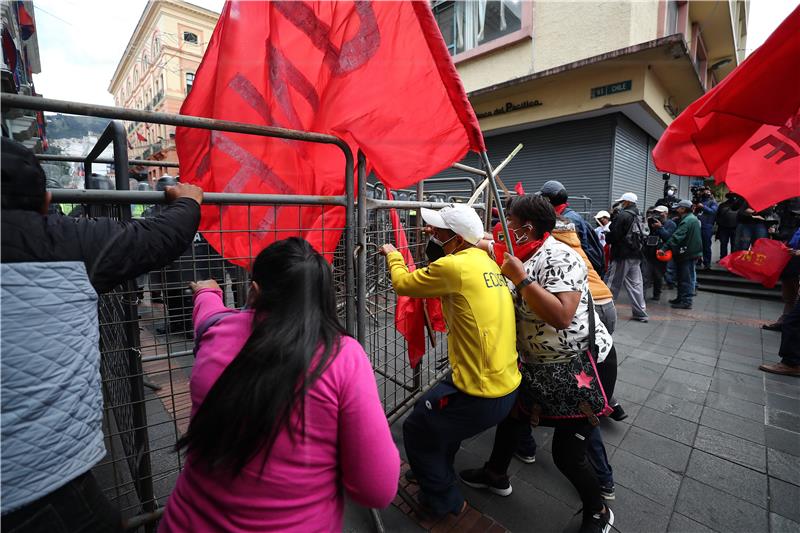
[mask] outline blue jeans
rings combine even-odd
[[[593,429],[590,435],[587,453],[587,458],[592,466],[596,474],[601,486],[606,487],[613,486],[614,484],[612,468],[608,460],[605,447],[602,438],[602,433],[600,427],[596,425]]]
[[[676,261],[678,293],[677,298],[679,303],[687,304],[691,305],[696,281],[695,258]]]
[[[767,238],[768,234],[766,225],[761,223],[747,223],[743,224],[738,224],[736,231],[736,250],[747,250],[758,238]]]
[[[516,401],[517,390],[498,398],[484,398],[468,395],[456,388],[448,378],[431,389],[416,403],[412,412],[403,424],[405,448],[410,465],[419,482],[420,488],[420,502],[426,505],[437,515],[460,512],[464,499],[460,491],[453,465],[455,456],[460,447],[462,441],[497,425],[505,419]]]
[[[706,268],[710,267],[711,264],[712,254],[713,225],[702,225],[701,228],[701,235],[703,250],[703,263]]]
[[[720,259],[728,255],[729,245],[730,242],[730,250],[735,251],[735,238],[736,228],[729,228],[719,227],[717,235],[720,245]]]
[[[665,274],[664,279],[667,284],[674,285],[676,284],[676,269],[675,262],[676,261],[672,260],[667,263],[666,271]]]
[[[800,299],[791,312],[785,316],[782,326],[782,332],[779,353],[783,363],[789,366],[800,366]]]

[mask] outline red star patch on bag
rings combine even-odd
[[[591,389],[591,384],[594,379],[594,377],[588,375],[582,369],[581,373],[575,375],[576,380],[578,384],[578,388],[584,388]]]

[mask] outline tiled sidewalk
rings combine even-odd
[[[618,306],[620,321],[614,337],[620,360],[616,394],[630,416],[622,424],[604,419],[602,427],[617,486],[617,498],[612,504],[616,517],[615,525],[621,532],[800,532],[800,379],[765,374],[756,369],[761,362],[776,362],[780,334],[761,330],[760,325],[779,316],[781,303],[756,300],[700,292],[691,311],[675,311],[665,304],[648,304],[651,317],[649,324],[627,321],[631,310],[623,303]],[[513,494],[506,498],[462,487],[469,504],[478,512],[486,514],[511,531],[557,532],[577,529],[579,501],[576,492],[554,466],[550,452],[551,430],[542,427],[534,432],[540,446],[535,465],[526,465],[514,460],[511,467]],[[492,429],[464,443],[456,459],[456,469],[479,466],[488,458],[494,433]],[[387,531],[418,531],[422,528],[396,507],[382,512]],[[368,531],[372,528],[363,511],[351,505],[348,509],[345,531]],[[392,429],[403,454],[401,422]]]

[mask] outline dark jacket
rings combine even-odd
[[[716,221],[719,228],[733,229],[737,226],[737,216],[740,203],[737,199],[729,199],[719,204],[717,212]]]
[[[642,258],[642,253],[641,249],[637,250],[632,249],[626,242],[626,236],[635,220],[640,215],[637,207],[634,205],[627,208],[619,210],[612,219],[610,226],[609,232],[606,237],[606,241],[610,246],[612,260],[621,259]]]
[[[2,263],[78,261],[84,263],[91,283],[98,292],[107,292],[124,281],[173,261],[191,244],[199,225],[200,207],[195,201],[187,198],[178,200],[164,209],[158,218],[122,222],[108,218],[76,218],[60,216],[43,216],[33,211],[3,210],[1,233]]]
[[[676,229],[672,235],[662,247],[663,250],[671,249],[674,257],[677,261],[702,257],[703,251],[701,236],[701,227],[700,222],[695,215],[690,213],[681,218]]]
[[[698,217],[703,227],[713,227],[718,211],[718,204],[713,197],[705,199],[701,204],[702,206],[702,210]]]
[[[575,227],[583,250],[593,267],[602,278],[605,272],[605,260],[603,248],[596,233],[583,218],[576,212],[568,207],[563,211],[562,216],[571,221]]]

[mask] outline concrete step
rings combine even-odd
[[[766,288],[760,284],[733,274],[724,269],[716,268],[709,270],[697,270],[697,289],[703,291],[745,297],[775,300],[781,300],[781,285],[779,281],[775,287],[771,289]]]

